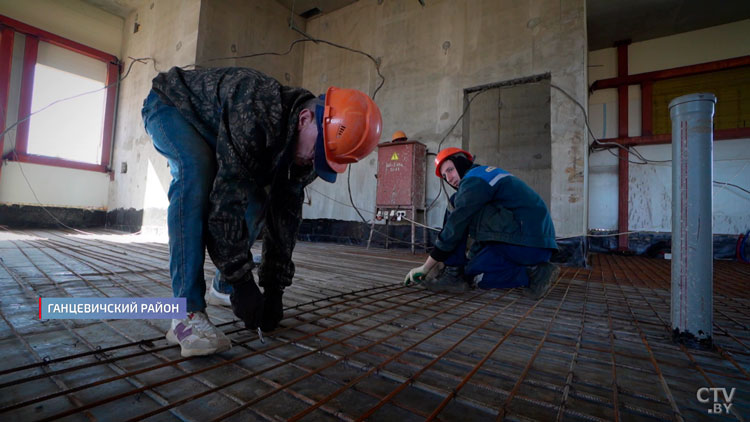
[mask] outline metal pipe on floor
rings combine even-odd
[[[671,317],[674,340],[695,348],[712,348],[713,280],[712,223],[713,139],[713,119],[716,96],[710,93],[697,93],[674,98],[669,105],[672,127],[672,235],[671,288]]]

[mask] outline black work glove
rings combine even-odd
[[[265,288],[263,295],[263,308],[262,317],[260,325],[261,329],[265,332],[273,331],[278,325],[283,318],[283,304],[282,302],[283,290],[279,289],[271,289]]]
[[[230,301],[234,314],[244,322],[247,329],[256,329],[260,324],[263,313],[263,297],[258,287],[252,279],[245,282],[233,285],[233,290],[230,296]]]

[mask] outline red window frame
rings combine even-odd
[[[117,93],[117,85],[120,69],[119,60],[115,56],[9,18],[0,14],[0,29],[2,36],[0,43],[0,89],[0,105],[7,109],[13,46],[13,32],[19,32],[26,36],[18,114],[20,119],[30,115],[35,66],[37,61],[38,45],[40,40],[103,62],[107,65],[105,110],[102,133],[102,152],[99,164],[86,163],[46,156],[27,153],[30,120],[28,119],[18,124],[16,131],[15,151],[8,154],[2,159],[14,161],[109,173],[113,138],[114,115]],[[7,123],[5,115],[0,115],[0,131],[5,129]],[[3,137],[0,137],[0,152],[3,145]]]

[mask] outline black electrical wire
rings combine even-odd
[[[438,152],[440,151],[443,143],[447,138],[453,131],[457,125],[463,118],[469,109],[470,105],[477,96],[493,88],[490,87],[486,87],[476,92],[467,102],[460,116],[456,120],[449,130],[443,137],[438,144],[438,149],[437,147]]]
[[[381,80],[372,96],[373,100],[385,82],[385,78],[380,71],[380,60],[365,52],[329,41],[313,37],[300,30],[294,25],[294,21],[290,17],[290,28],[306,37],[292,41],[285,52],[263,52],[244,55],[215,58],[184,66],[181,68],[198,67],[204,64],[222,60],[252,58],[266,55],[283,56],[289,54],[297,44],[305,42],[321,43],[355,53],[364,55],[374,63],[377,74]],[[628,148],[617,143],[603,142],[597,139],[590,126],[588,116],[583,105],[566,91],[554,84],[550,84],[551,87],[561,92],[579,107],[583,113],[586,127],[594,142],[590,148],[590,152],[605,149],[619,159],[625,159],[634,164],[664,163],[672,160],[649,160],[633,147]],[[69,97],[57,100],[15,122],[0,133],[0,138],[24,121],[56,104],[100,91],[121,83],[130,73],[135,62],[146,63],[151,60],[155,70],[159,72],[156,66],[156,60],[150,57],[140,58],[129,57],[131,61],[125,74],[116,81],[96,90],[86,92]],[[442,138],[438,144],[438,152],[444,142],[463,118],[469,109],[470,105],[477,96],[492,88],[488,87],[475,93],[467,102],[461,114]],[[354,203],[350,184],[351,168],[349,168],[347,175],[347,186],[350,202],[362,221],[368,224],[359,209]],[[611,151],[610,146],[615,146],[624,150],[638,158],[640,162],[620,157]],[[426,212],[432,209],[442,194],[448,195],[442,179],[440,192],[425,210]],[[717,184],[732,186],[745,192],[750,193],[747,189],[732,183],[713,181]],[[29,182],[23,174],[30,189],[41,206],[39,200]],[[53,215],[45,209],[59,224],[69,228]],[[399,242],[410,244],[378,232],[380,234]],[[14,144],[10,151],[17,158]]]
[[[750,190],[744,188],[738,185],[731,183],[718,181],[714,181],[712,182],[716,184],[723,185],[731,186],[733,187],[741,190],[749,194],[750,194]]]
[[[443,194],[445,194],[446,198],[448,198],[448,194],[446,189],[445,186],[445,180],[442,178],[440,178],[440,191],[433,201],[430,204],[426,209],[425,213],[426,212],[432,209],[435,205],[437,201],[442,195]]]
[[[266,55],[283,56],[289,54],[298,43],[310,42],[321,43],[365,56],[373,62],[380,81],[372,95],[373,100],[386,81],[380,70],[380,62],[371,55],[363,51],[322,39],[312,37],[296,28],[293,24],[293,20],[290,19],[290,28],[302,34],[305,38],[295,40],[291,42],[287,50],[283,52],[265,52],[236,56],[214,58],[179,67],[185,69],[192,67],[199,67],[205,64],[225,60],[247,59]],[[35,115],[59,103],[67,101],[86,95],[98,92],[119,84],[128,77],[135,63],[145,63],[152,61],[155,72],[160,72],[156,65],[156,60],[151,57],[139,58],[128,57],[132,60],[125,74],[116,81],[101,88],[56,100],[40,109],[30,113],[6,128],[0,134],[0,138],[20,124]],[[21,167],[22,174],[28,186],[38,203],[56,222],[64,227],[72,229],[57,218],[42,204]],[[364,223],[368,223],[353,201],[350,182],[351,168],[349,168],[347,175],[347,186],[351,205],[355,210]],[[11,154],[17,159],[14,138],[14,144],[11,149]],[[399,239],[391,238],[395,241],[400,241]]]
[[[350,179],[351,173],[351,166],[348,166],[347,175],[347,185],[348,193],[351,204],[351,205],[355,210],[359,216],[362,221],[366,224],[368,223],[359,210],[358,207],[354,204],[351,189]]]
[[[672,161],[670,160],[653,160],[647,159],[634,147],[629,148],[615,142],[610,142],[600,141],[594,134],[589,123],[589,118],[584,106],[566,91],[557,85],[550,83],[550,87],[554,88],[560,92],[575,104],[577,105],[582,112],[584,116],[585,125],[594,143],[589,149],[589,152],[595,152],[601,149],[607,149],[609,152],[609,148],[614,147],[619,147],[643,162],[628,161],[634,164],[662,163]],[[616,155],[619,159],[624,160],[628,158],[623,158]]]
[[[132,60],[125,74],[116,81],[95,90],[85,92],[68,97],[56,100],[18,120],[0,132],[0,139],[7,133],[21,123],[31,118],[32,116],[45,110],[56,104],[98,92],[120,84],[129,74],[133,66],[136,62],[143,63],[146,61],[151,60],[155,63],[154,59],[149,57],[147,58],[129,58]],[[13,147],[13,152],[15,152],[15,144]]]
[[[363,55],[372,61],[375,66],[376,72],[381,80],[372,95],[372,99],[374,100],[377,94],[385,82],[385,78],[380,71],[381,61],[368,53],[363,51],[326,40],[313,37],[308,34],[297,27],[294,21],[294,9],[296,0],[293,0],[290,11],[289,24],[289,28],[305,37],[305,39],[295,41],[293,44],[299,41],[311,41],[316,43],[322,43],[351,52]]]
[[[268,55],[283,56],[289,54],[298,43],[309,42],[322,43],[353,52],[364,55],[374,62],[377,73],[381,80],[379,85],[375,90],[372,96],[373,99],[386,80],[380,71],[380,63],[371,55],[360,50],[355,49],[325,40],[311,37],[303,33],[307,38],[292,41],[285,52],[264,52],[245,55],[224,57],[209,59],[202,62],[183,66],[181,68],[199,67],[204,64],[222,60],[235,59],[244,59]],[[71,100],[86,95],[98,92],[119,84],[129,76],[133,66],[136,62],[141,63],[152,61],[155,71],[159,72],[156,66],[156,60],[150,57],[140,58],[135,58],[129,57],[131,61],[125,74],[116,81],[101,88],[72,96],[56,100],[40,109],[33,112],[15,122],[3,130],[0,134],[0,138],[13,129],[21,123],[29,119],[34,115],[43,111],[59,103]],[[42,205],[30,183],[21,169],[22,174],[39,205],[58,223],[66,228],[70,228],[53,215],[47,208]],[[364,218],[357,207],[353,202],[349,180],[350,172],[347,179],[351,204],[364,221]],[[11,149],[11,154],[17,159],[17,155],[14,144]]]
[[[101,88],[54,101],[42,108],[33,112],[14,123],[0,133],[0,138],[19,124],[29,119],[34,115],[45,110],[54,105],[59,103],[104,90],[119,84],[129,75],[133,65],[137,62],[144,63],[148,60],[154,60],[151,58],[145,58],[135,59],[130,57],[132,60],[125,74],[116,81]],[[42,204],[26,175],[23,166],[19,165],[19,169],[28,187],[38,204],[56,223],[65,228],[84,234],[91,234],[86,232],[73,228],[65,224],[59,219],[46,207]],[[18,155],[16,149],[16,139],[14,137],[12,146],[10,152],[14,159],[18,161]]]

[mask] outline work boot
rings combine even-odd
[[[560,268],[556,265],[549,262],[545,262],[534,266],[530,266],[526,268],[529,279],[529,287],[525,290],[525,294],[535,300],[537,300],[544,296],[549,290],[552,284],[557,278],[560,272]]]
[[[445,266],[441,274],[434,278],[426,278],[422,283],[426,289],[435,292],[460,293],[468,291],[471,288],[465,279],[462,268],[451,266]]]
[[[204,312],[190,312],[185,319],[173,319],[171,326],[166,335],[167,341],[171,344],[180,344],[181,348],[181,355],[184,357],[206,355],[225,351],[231,349],[231,343],[224,333],[213,325]]]

